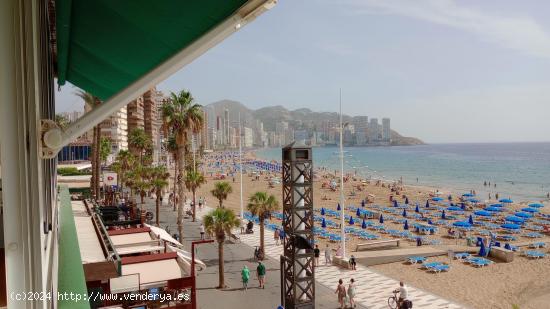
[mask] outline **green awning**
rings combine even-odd
[[[56,15],[58,82],[61,86],[67,81],[93,94],[101,99],[106,100],[205,34],[211,29],[235,13],[248,0],[93,0],[56,0]]]

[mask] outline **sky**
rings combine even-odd
[[[550,141],[550,18],[550,0],[488,0],[484,1],[466,0],[280,0],[276,6],[159,85],[159,89],[166,91],[190,90],[199,103],[204,105],[223,99],[237,100],[252,109],[279,104],[290,109],[309,108],[315,111],[338,111],[339,89],[342,89],[343,113],[351,115],[365,115],[378,118],[391,117],[392,128],[407,136],[414,136],[430,143],[457,142],[487,142]],[[65,86],[58,95],[58,111],[83,109],[71,86]]]

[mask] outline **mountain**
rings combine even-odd
[[[296,129],[306,129],[315,130],[321,127],[323,123],[329,121],[336,124],[339,120],[339,114],[335,112],[316,112],[306,108],[302,108],[291,111],[281,105],[264,107],[256,110],[250,109],[241,103],[236,101],[228,100],[222,100],[207,105],[206,107],[209,112],[215,114],[208,117],[215,120],[215,116],[223,116],[224,110],[228,108],[229,114],[229,118],[232,125],[236,124],[240,113],[241,120],[244,125],[249,127],[256,128],[257,121],[261,121],[265,131],[275,131],[276,123],[284,121],[288,122],[289,127]],[[392,129],[391,134],[392,141],[391,145],[421,145],[425,143],[418,138],[402,136]],[[343,115],[343,122],[353,122],[355,117]]]
[[[397,132],[393,130],[391,130],[391,140],[392,138],[391,145],[393,146],[397,146],[422,145],[426,144],[423,141],[417,138],[413,137],[406,137],[401,135]]]

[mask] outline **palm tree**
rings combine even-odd
[[[144,198],[147,194],[148,190],[151,188],[151,184],[150,179],[152,172],[152,168],[148,167],[144,167],[140,165],[136,166],[138,177],[138,178],[134,185],[137,190],[139,193],[142,206],[144,203]]]
[[[144,129],[140,128],[135,128],[129,133],[128,138],[128,143],[133,152],[138,155],[140,164],[144,164],[143,157],[148,150],[152,147],[152,143],[150,137],[145,133]]]
[[[168,136],[168,131],[175,135],[178,155],[178,177],[177,175],[179,197],[178,214],[177,218],[178,224],[179,239],[183,239],[183,228],[182,224],[183,220],[184,197],[184,185],[183,178],[185,166],[185,147],[188,143],[190,134],[200,132],[203,126],[204,121],[203,114],[200,104],[196,104],[190,92],[183,90],[177,94],[171,93],[169,101],[164,103],[162,107],[163,125],[165,136]]]
[[[106,161],[108,157],[111,152],[111,143],[110,139],[103,137],[101,137],[100,140],[99,154],[100,158],[100,163],[103,167],[106,163]]]
[[[255,193],[250,196],[249,201],[247,205],[247,209],[254,215],[259,216],[260,234],[260,252],[264,253],[264,220],[268,218],[271,213],[278,209],[278,201],[274,195],[270,195],[266,192],[260,192]],[[263,253],[262,256],[263,259]]]
[[[122,188],[125,183],[126,171],[127,171],[134,165],[135,161],[135,157],[127,150],[120,150],[117,155],[115,161],[119,166],[119,170],[121,171],[116,171],[121,185],[121,191],[122,193]]]
[[[226,200],[229,194],[232,193],[232,188],[229,182],[223,181],[215,183],[214,189],[211,190],[211,194],[218,199],[220,208],[223,208],[223,200]]]
[[[174,177],[173,202],[173,211],[176,211],[176,189],[178,165],[178,145],[177,145],[175,136],[173,134],[168,137],[168,139],[166,143],[166,149],[172,154],[174,163]]]
[[[151,178],[150,182],[152,187],[155,191],[156,197],[156,225],[160,228],[160,222],[159,222],[161,198],[163,189],[168,186],[168,180],[170,175],[165,166],[157,166],[152,169]]]
[[[219,284],[218,288],[225,288],[224,277],[224,253],[223,247],[226,237],[226,235],[231,234],[231,230],[240,226],[240,220],[231,209],[217,208],[204,216],[203,221],[206,232],[210,235],[214,235],[218,243],[219,275]]]
[[[200,186],[206,182],[206,180],[203,174],[199,172],[193,170],[189,170],[186,175],[185,182],[186,187],[192,192],[193,210],[193,222],[195,222],[196,216],[196,191]]]
[[[99,153],[100,146],[101,126],[101,122],[99,124],[93,127],[92,148],[92,159],[90,160],[92,165],[92,171],[91,188],[92,194],[95,199],[99,199],[99,190],[100,158],[100,151]],[[90,110],[94,108],[102,102],[99,99],[90,93],[82,90],[76,91],[76,95],[83,99],[85,105],[85,109]]]
[[[60,128],[64,130],[69,125],[69,121],[66,116],[65,116],[61,114],[55,114],[54,122],[55,120],[55,122],[59,127]]]

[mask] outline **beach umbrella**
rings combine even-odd
[[[402,216],[406,218],[407,216],[407,214],[406,209],[403,209]]]
[[[501,207],[505,206],[501,203],[493,203],[495,204],[491,204],[488,206],[493,207]]]
[[[396,207],[398,207],[398,203],[397,200],[394,200],[393,202],[393,206]]]
[[[510,222],[517,223],[524,223],[524,219],[516,216],[511,215],[506,217],[505,216],[505,220]]]
[[[499,207],[495,207],[491,206],[489,207],[487,207],[483,210],[494,212],[499,212],[503,210]]]
[[[499,202],[504,203],[513,203],[513,200],[512,200],[508,198],[503,198],[505,199],[500,199]]]
[[[363,228],[361,229],[366,229],[367,226],[366,223],[365,219],[363,219],[361,227]]]
[[[404,230],[408,230],[409,229],[408,220],[405,220],[404,227],[403,226]]]
[[[365,207],[365,200],[362,200],[361,202],[361,206],[364,207]]]
[[[479,203],[479,200],[474,198],[470,198],[466,200],[470,202],[473,203]]]
[[[431,197],[432,201],[441,201],[444,199],[440,197],[432,197],[432,199]]]
[[[521,226],[517,224],[511,223],[506,223],[502,225],[501,224],[501,228],[507,229],[510,230],[517,230],[521,229]]]
[[[461,208],[463,210],[465,210],[466,206],[465,203],[461,203],[460,209]]]
[[[361,213],[360,208],[357,208],[356,215],[358,217],[362,216],[361,215]]]
[[[418,213],[420,212],[418,203],[417,203],[415,208],[415,212]]]
[[[445,211],[443,210],[441,215],[441,219],[445,219]]]
[[[471,193],[465,193],[461,195],[464,197],[472,197],[475,195]]]
[[[534,208],[540,208],[545,206],[541,203],[532,203],[527,206]]]
[[[463,209],[459,207],[455,206],[450,206],[452,207],[448,207],[447,210],[452,211],[463,211]]]
[[[338,203],[337,206],[337,211],[340,211],[341,209],[340,203]]]
[[[480,249],[478,255],[482,257],[486,256],[487,253],[486,250],[485,246],[484,241],[481,241],[480,244]]]
[[[472,215],[470,214],[468,221],[468,223],[472,224],[473,226],[474,223]]]
[[[379,223],[383,224],[384,223],[384,219],[382,214],[380,214],[379,219]]]
[[[492,216],[492,213],[488,211],[483,210],[479,210],[474,212],[474,215],[487,217]]]
[[[515,213],[515,216],[523,218],[532,218],[533,216],[533,214],[524,212],[519,212]]]
[[[429,205],[429,200],[427,200],[426,203],[425,207],[428,208],[429,208],[430,204]]]
[[[349,225],[354,225],[354,220],[352,216],[351,218],[350,216]]]
[[[322,225],[321,223],[322,228],[326,228],[327,226],[325,218],[322,219]]]
[[[535,213],[539,212],[539,210],[535,208],[531,208],[527,207],[529,208],[522,208],[521,210],[525,212],[531,213]]]
[[[469,228],[473,225],[466,221],[457,221],[453,223],[453,226],[463,228]]]
[[[409,204],[409,200],[407,196],[405,199],[405,204],[408,205]]]

